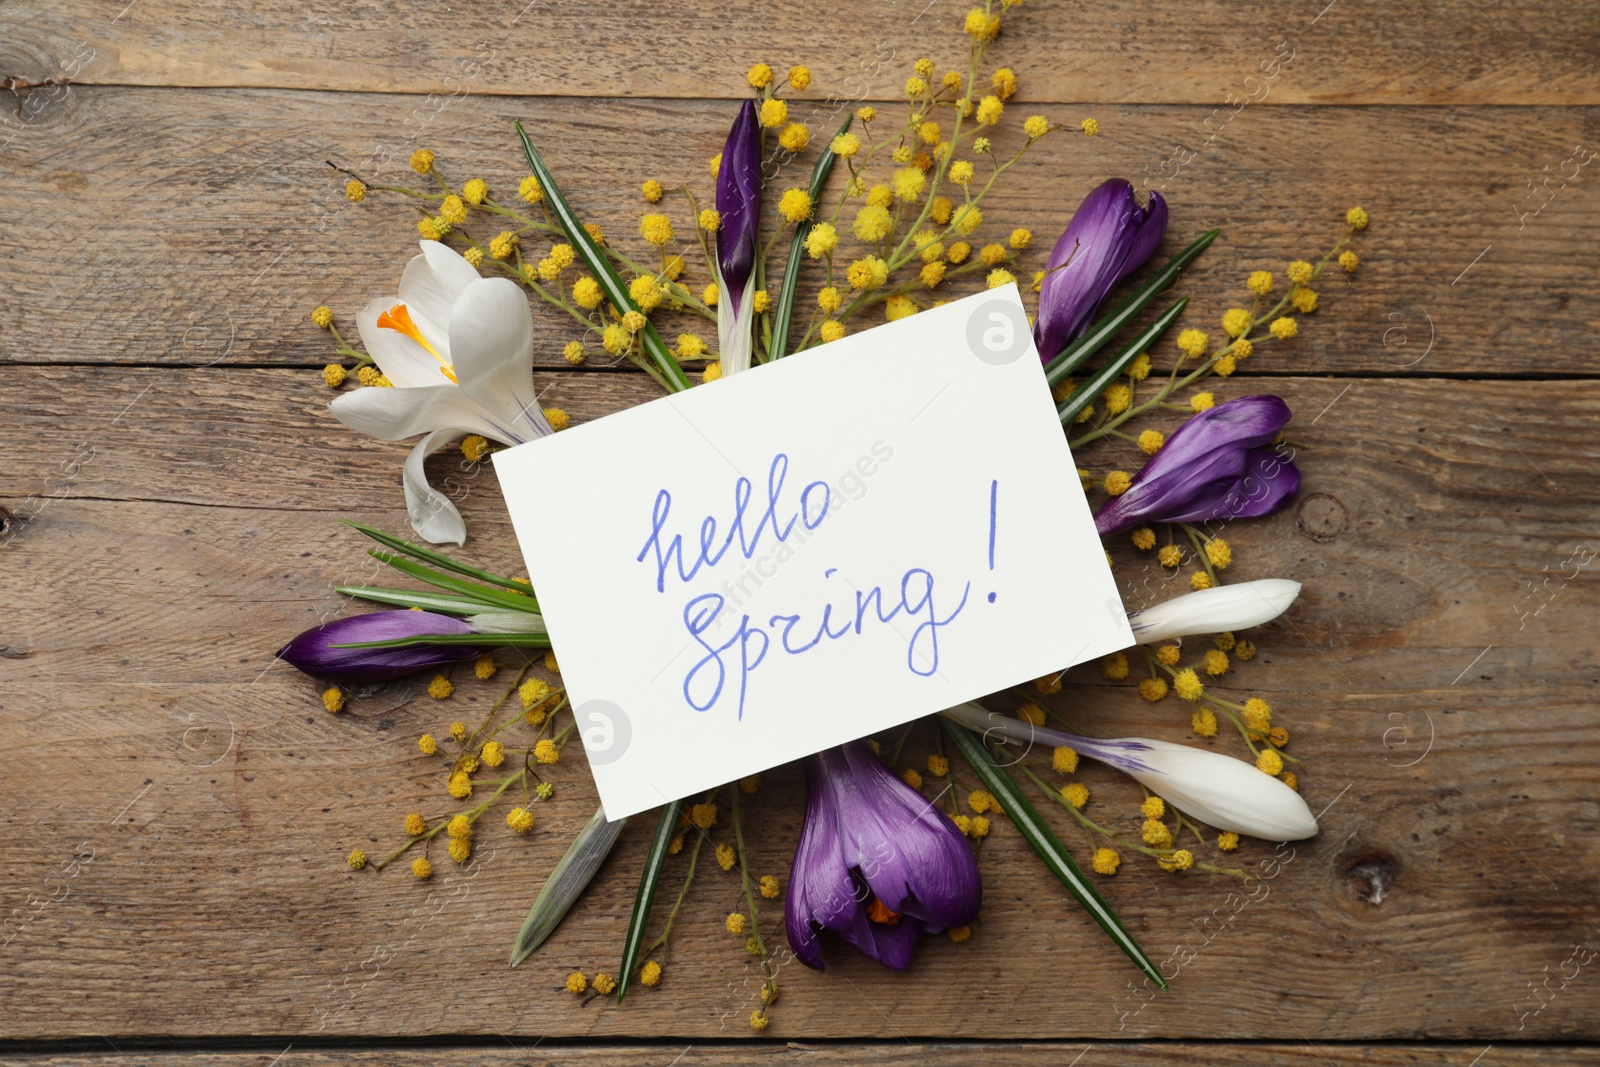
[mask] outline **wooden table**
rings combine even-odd
[[[545,949],[515,972],[504,961],[525,907],[594,801],[577,753],[530,837],[486,834],[477,861],[419,884],[402,870],[351,872],[344,853],[393,846],[404,811],[439,807],[438,769],[416,751],[417,734],[482,710],[490,688],[467,685],[443,707],[410,681],[327,716],[313,684],[271,657],[285,637],[346,607],[331,586],[364,573],[363,545],[340,517],[403,530],[398,446],[362,440],[329,417],[319,372],[331,349],[306,313],[325,302],[347,323],[415,251],[411,209],[391,198],[348,204],[328,160],[395,182],[414,147],[430,147],[456,182],[476,172],[503,189],[523,174],[510,130],[522,118],[585,213],[624,240],[635,232],[644,177],[701,191],[751,61],[811,64],[814,133],[831,127],[835,98],[891,101],[919,54],[951,63],[965,54],[955,5],[429,5],[72,1],[0,8],[3,243],[0,704],[6,747],[0,1036],[3,1062],[216,1064],[425,1063],[970,1063],[1443,1064],[1600,1063],[1597,742],[1596,553],[1599,168],[1568,162],[1600,144],[1600,28],[1594,3],[1085,3],[1033,0],[1010,14],[996,57],[1020,71],[1019,105],[1068,122],[1092,113],[1102,136],[1053,140],[1028,157],[990,212],[995,234],[1024,223],[1053,237],[1090,184],[1119,173],[1162,189],[1173,208],[1167,251],[1213,224],[1224,236],[1180,282],[1202,327],[1238,299],[1244,274],[1325,248],[1352,203],[1372,211],[1358,275],[1331,282],[1297,342],[1257,356],[1218,396],[1273,390],[1291,401],[1306,479],[1296,505],[1233,531],[1237,577],[1294,576],[1307,590],[1236,684],[1270,699],[1305,765],[1300,786],[1322,824],[1246,910],[1229,910],[1227,881],[1127,866],[1103,891],[1175,981],[1156,996],[1050,879],[1004,819],[982,848],[988,899],[971,942],[927,941],[906,976],[835,951],[826,976],[788,966],[767,1033],[750,1033],[747,959],[719,928],[735,886],[717,870],[697,880],[662,983],[617,1005],[563,992],[567,972],[613,969],[648,826],[631,826],[601,879]],[[541,312],[538,378],[547,398],[585,421],[657,394],[642,373],[565,366],[566,329]],[[1186,712],[1102,682],[1092,667],[1073,671],[1061,702],[1090,729],[1185,738]],[[756,867],[785,873],[800,814],[798,774],[775,771],[751,803]],[[469,558],[508,571],[520,566],[496,488],[463,481]],[[1127,786],[1090,771],[1098,811],[1125,829],[1138,825]],[[1293,52],[1267,98],[1233,111],[1261,61]]]

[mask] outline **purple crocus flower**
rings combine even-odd
[[[1256,395],[1237,398],[1206,410],[1186,421],[1133,479],[1130,489],[1106,503],[1095,516],[1097,531],[1103,535],[1147,522],[1177,522],[1254,517],[1269,514],[1288,500],[1299,487],[1299,472],[1293,463],[1268,445],[1290,418],[1290,408],[1279,396]]]
[[[761,133],[755,103],[747,99],[741,106],[723,150],[717,179],[716,206],[721,221],[716,234],[716,262],[720,295],[718,304],[719,354],[724,375],[748,369],[750,361],[752,315],[751,310],[761,195]]]
[[[1123,179],[1110,179],[1091,191],[1079,207],[1048,258],[1033,336],[1040,356],[1047,364],[1087,329],[1100,304],[1116,284],[1143,264],[1159,245],[1167,224],[1167,206],[1159,193],[1152,192],[1147,206],[1138,206],[1131,183]]]
[[[863,740],[813,755],[807,762],[808,806],[793,866],[785,916],[788,940],[799,961],[817,970],[824,969],[819,935],[825,930],[834,931],[868,957],[896,970],[905,969],[919,935],[970,924],[977,917],[982,895],[981,877],[969,846],[955,824],[926,799],[891,773]]]
[[[437,613],[412,610],[386,610],[338,619],[305,631],[286,644],[276,655],[306,674],[342,682],[365,682],[382,681],[479,656],[486,649],[459,645],[419,645],[385,648],[337,648],[333,645],[432,635],[472,633],[472,628],[461,619]]]

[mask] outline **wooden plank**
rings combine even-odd
[[[197,0],[136,5],[75,0],[12,17],[4,73],[39,83],[51,77],[105,84],[286,87],[420,93],[738,97],[748,65],[762,59],[779,69],[804,61],[816,72],[811,94],[856,97],[895,91],[922,54],[950,64],[966,62],[960,23],[970,4],[844,5],[828,12],[826,36],[806,35],[817,22],[817,9],[791,0],[764,6],[758,16],[701,2],[666,10],[636,3],[592,7],[511,3],[483,7],[395,12],[321,5],[311,9],[280,2],[220,13]],[[1197,3],[1164,9],[1122,0],[1087,7],[1069,0],[1034,0],[1007,14],[994,62],[1017,67],[1033,100],[1087,99],[1221,104],[1276,54],[1294,56],[1272,99],[1293,103],[1600,103],[1600,58],[1593,35],[1574,26],[1574,11],[1557,3],[1455,5],[1434,0],[1387,8],[1356,4]]]
[[[608,1065],[626,1061],[644,1067],[719,1067],[752,1063],[820,1067],[868,1063],[882,1067],[923,1067],[930,1063],[978,1062],[995,1067],[1030,1067],[1042,1063],[1070,1063],[1075,1055],[1085,1067],[1111,1062],[1130,1065],[1190,1065],[1202,1067],[1313,1067],[1337,1056],[1374,1067],[1412,1067],[1421,1063],[1466,1064],[1474,1050],[1457,1045],[1269,1044],[1168,1042],[1147,1045],[1099,1040],[1091,1043],[1014,1042],[989,1044],[911,1041],[868,1045],[749,1042],[661,1046],[547,1043],[515,1048],[479,1046],[373,1050],[302,1051],[291,1044],[276,1063],[280,1067],[324,1067],[328,1065],[434,1065],[447,1056],[459,1056],[486,1067],[539,1064]],[[3,1067],[152,1067],[179,1064],[189,1067],[263,1067],[274,1051],[263,1046],[264,1052],[213,1052],[37,1055],[0,1058]],[[1485,1067],[1509,1067],[1553,1061],[1576,1066],[1600,1063],[1600,1054],[1590,1045],[1494,1046],[1494,1058],[1482,1060]]]
[[[76,89],[3,149],[17,179],[0,186],[0,209],[11,222],[12,245],[0,274],[12,295],[0,317],[0,362],[135,362],[170,366],[321,365],[333,354],[329,338],[306,320],[316,303],[333,306],[350,335],[356,310],[392,289],[417,244],[412,205],[393,196],[351,205],[325,159],[398,181],[416,179],[404,162],[414,145],[430,144],[453,181],[479,172],[509,199],[522,173],[510,134],[513,119],[526,119],[575,202],[624,249],[641,254],[639,181],[648,176],[710,195],[704,161],[720,148],[728,120],[727,103],[652,101],[567,102],[474,95],[419,114],[416,98],[295,92]],[[1222,310],[1243,300],[1246,271],[1315,255],[1336,237],[1347,205],[1364,202],[1376,222],[1358,241],[1365,265],[1355,278],[1328,278],[1322,308],[1294,344],[1254,359],[1253,373],[1593,375],[1588,349],[1600,317],[1583,281],[1600,270],[1600,198],[1556,178],[1537,197],[1525,185],[1580,166],[1572,145],[1593,138],[1579,109],[1520,110],[1514,123],[1498,108],[1249,108],[1223,125],[1207,107],[1076,107],[1043,109],[1066,120],[1092,109],[1103,124],[1099,138],[1048,138],[999,185],[978,240],[1003,240],[1014,226],[1030,225],[1038,236],[1024,264],[1038,267],[1085,189],[1115,173],[1162,190],[1173,208],[1168,254],[1209,225],[1225,233],[1179,284],[1195,300],[1187,321],[1214,331]],[[570,318],[541,304],[537,347],[541,364],[565,367],[560,349],[576,335]],[[687,251],[693,243],[686,204],[676,193],[667,202]],[[780,172],[773,187],[802,182],[808,155]],[[838,119],[821,108],[807,116],[819,135]],[[694,248],[690,276],[697,291],[709,277]],[[485,240],[501,226],[478,220],[469,227]],[[665,322],[669,336],[692,324]]]
[[[3,545],[0,698],[15,803],[0,818],[0,894],[13,930],[0,996],[30,1009],[0,1021],[3,1038],[259,1034],[462,1034],[703,1040],[744,1034],[750,965],[720,920],[736,903],[736,881],[713,868],[696,882],[661,985],[617,1007],[563,993],[566,973],[612,969],[648,826],[631,827],[598,884],[545,949],[516,972],[503,965],[522,911],[594,801],[577,753],[553,770],[558,792],[527,839],[487,825],[476,862],[418,884],[401,870],[350,872],[341,859],[351,846],[382,854],[407,809],[444,812],[440,768],[415,750],[418,733],[479,714],[495,689],[463,678],[452,700],[436,705],[414,680],[362,695],[338,718],[321,711],[313,684],[269,659],[287,635],[345,608],[329,587],[366,576],[358,542],[335,524],[341,513],[398,528],[397,448],[335,454],[358,444],[328,421],[300,371],[10,368],[0,504],[47,493],[51,501]],[[892,975],[833,946],[827,975],[785,965],[768,1037],[1147,1038],[1301,1041],[1586,1039],[1600,1020],[1600,993],[1572,972],[1575,945],[1592,943],[1600,814],[1593,803],[1600,753],[1594,727],[1593,567],[1563,568],[1595,533],[1584,516],[1600,480],[1589,446],[1600,395],[1594,383],[1294,380],[1278,383],[1300,414],[1292,437],[1308,449],[1302,502],[1282,515],[1231,529],[1238,578],[1291,575],[1308,583],[1294,611],[1259,634],[1263,655],[1220,684],[1269,699],[1290,729],[1322,835],[1287,854],[1250,842],[1236,856],[1268,892],[1241,908],[1224,881],[1125,868],[1104,891],[1174,981],[1171,994],[1148,994],[1001,819],[981,851],[989,891],[972,941],[927,940],[908,975]],[[1091,732],[1186,736],[1184,709],[1103,684],[1093,668],[1075,670],[1058,704]],[[750,806],[754,868],[783,874],[799,827],[801,784],[794,767],[773,771]],[[514,548],[493,491],[472,491],[464,500],[474,560],[514,566]],[[1130,784],[1091,768],[1091,811],[1127,831],[1139,822]],[[580,418],[634,399],[604,375],[567,375]],[[1149,575],[1130,549],[1118,546],[1119,573],[1136,601]],[[85,441],[95,454],[69,477],[55,465]],[[920,758],[932,741],[923,733],[906,750]]]

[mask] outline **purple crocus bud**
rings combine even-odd
[[[1159,193],[1152,192],[1147,206],[1138,206],[1131,183],[1123,179],[1110,179],[1089,193],[1075,213],[1047,261],[1034,331],[1035,345],[1046,364],[1086,330],[1101,303],[1115,285],[1149,259],[1163,236],[1167,221],[1167,206]]]
[[[717,304],[718,358],[724,376],[747,370],[751,364],[754,319],[753,298],[761,190],[761,135],[755,104],[747,99],[742,106],[726,141],[718,173],[716,203],[721,222],[716,233],[715,267],[720,296]]]
[[[761,192],[761,136],[755,103],[745,100],[731,129],[722,154],[716,189],[716,207],[720,217],[720,225],[715,235],[717,259],[722,281],[721,297],[731,302],[731,309],[736,315],[755,264]]]
[[[385,648],[337,648],[333,645],[432,635],[473,633],[466,621],[447,615],[415,610],[386,610],[338,619],[303,632],[283,647],[276,655],[308,675],[343,682],[365,682],[382,681],[479,656],[486,649],[459,645],[419,645]]]
[[[891,773],[863,740],[814,755],[807,763],[808,798],[806,815],[795,857],[785,915],[788,940],[799,961],[815,969],[824,969],[819,934],[830,929],[868,957],[896,970],[904,970],[919,935],[970,924],[977,917],[982,895],[981,878],[970,847],[954,823],[925,798]]]
[[[1299,472],[1292,462],[1267,445],[1290,419],[1290,407],[1279,397],[1267,394],[1237,398],[1203,411],[1183,424],[1134,478],[1130,489],[1106,503],[1095,516],[1097,531],[1103,535],[1147,522],[1185,522],[1262,516],[1276,510],[1299,489]]]

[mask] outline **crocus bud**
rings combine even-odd
[[[830,929],[873,960],[900,971],[906,968],[919,935],[969,924],[977,917],[982,895],[981,879],[972,851],[958,828],[932,803],[892,774],[864,741],[821,752],[807,761],[807,810],[793,865],[785,915],[788,940],[798,959],[811,968],[824,969],[819,934]]]
[[[761,197],[761,134],[755,104],[747,99],[742,105],[725,144],[717,177],[716,204],[721,221],[715,234],[716,264],[719,287],[718,313],[720,366],[724,375],[749,369],[753,315],[751,310]]]
[[[339,648],[335,645],[424,636],[472,633],[472,628],[466,622],[448,615],[412,610],[386,610],[338,619],[303,632],[279,650],[278,656],[306,674],[319,678],[351,683],[381,681],[473,658],[486,650],[478,646],[424,644],[386,648]]]
[[[1264,579],[1191,592],[1129,615],[1128,620],[1138,644],[1151,644],[1192,635],[1231,632],[1263,624],[1277,617],[1292,605],[1301,589],[1301,583],[1283,579]]]
[[[1179,427],[1132,481],[1131,487],[1102,506],[1095,516],[1096,529],[1103,535],[1147,522],[1182,522],[1262,516],[1279,508],[1299,487],[1299,473],[1293,462],[1267,446],[1290,419],[1290,408],[1279,396],[1255,395],[1235,399],[1200,412]]]
[[[1123,179],[1111,179],[1092,190],[1080,205],[1047,261],[1033,337],[1042,360],[1049,364],[1070,342],[1087,330],[1097,310],[1113,287],[1149,259],[1163,236],[1167,221],[1167,207],[1160,194],[1152,192],[1147,206],[1139,207],[1131,184]]]
[[[1242,760],[1205,749],[1142,738],[1094,739],[1039,726],[969,704],[944,711],[945,715],[975,731],[1045,748],[1070,747],[1081,755],[1108,764],[1134,778],[1180,811],[1221,831],[1229,831],[1273,841],[1299,840],[1316,835],[1319,826],[1302,797],[1293,788]]]

